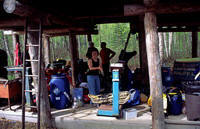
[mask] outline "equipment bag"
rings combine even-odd
[[[168,110],[168,114],[177,115],[181,114],[182,112],[182,103],[183,103],[182,99],[182,95],[181,90],[180,90],[177,88],[171,88],[167,90],[167,96],[168,104],[167,108],[168,106],[167,112]]]
[[[132,90],[129,90],[130,98],[125,104],[124,106],[127,107],[129,107],[140,104],[140,94],[139,90],[134,89],[130,89]]]

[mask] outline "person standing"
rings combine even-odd
[[[89,70],[87,74],[87,80],[88,84],[89,94],[94,95],[98,95],[100,92],[100,80],[99,78],[100,72],[103,72],[101,62],[99,58],[98,57],[99,53],[98,50],[92,50],[91,53],[92,57],[89,59],[88,60],[88,64]]]
[[[93,50],[97,50],[98,52],[98,49],[94,47],[94,44],[95,43],[91,42],[89,43],[89,47],[86,54],[86,56],[89,60],[92,56],[92,52]]]
[[[103,88],[105,89],[105,91],[109,90],[106,84],[109,78],[109,72],[110,64],[110,60],[114,57],[116,53],[110,49],[106,47],[106,43],[105,42],[101,42],[101,48],[102,48],[100,52],[100,55],[102,60],[102,64],[104,75],[104,83],[103,87],[104,86]]]

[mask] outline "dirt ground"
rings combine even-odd
[[[22,125],[22,123],[17,121],[9,120],[4,119],[0,118],[0,129],[21,129]],[[26,129],[36,129],[37,125],[36,123],[26,123],[25,126]]]

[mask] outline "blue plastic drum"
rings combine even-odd
[[[62,109],[66,108],[70,106],[70,85],[68,79],[67,79],[65,74],[56,74],[58,75],[53,75],[51,76],[50,87],[50,100],[53,106],[57,109]]]

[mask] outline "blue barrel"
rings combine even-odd
[[[169,67],[162,67],[161,70],[162,76],[162,80],[163,86],[168,87],[172,86],[172,85],[174,78],[173,80],[173,75],[171,71],[171,68]]]
[[[50,85],[50,100],[53,106],[57,109],[63,109],[68,107],[69,105],[70,107],[70,85],[68,79],[67,79],[65,74],[56,74],[58,75],[53,75],[51,76]]]

